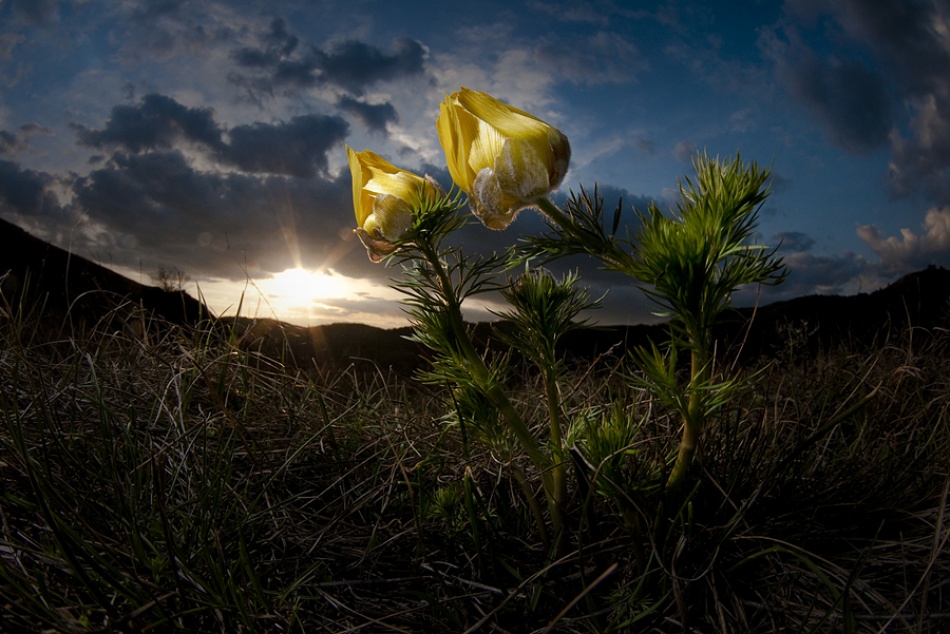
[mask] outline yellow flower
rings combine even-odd
[[[484,93],[464,88],[447,96],[441,106],[437,124],[440,141],[446,156],[448,168],[455,183],[468,194],[473,213],[490,229],[505,229],[521,209],[533,206],[536,201],[556,188],[566,175],[571,152],[568,140],[560,131],[534,116],[504,103]]]
[[[434,186],[425,179],[413,173],[397,168],[376,154],[368,150],[357,152],[347,146],[348,160],[352,178],[353,202],[358,227],[355,231],[367,249],[368,255],[373,262],[378,262],[398,248],[397,243],[405,237],[406,233],[413,225],[413,210],[419,207],[421,194],[436,194]]]

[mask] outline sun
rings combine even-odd
[[[258,286],[273,308],[278,313],[316,307],[320,303],[330,299],[347,297],[351,291],[344,277],[329,271],[317,271],[300,268],[291,268],[283,271],[266,280],[259,282]]]

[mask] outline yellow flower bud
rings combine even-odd
[[[505,229],[521,209],[533,206],[536,201],[549,193],[561,183],[567,172],[571,151],[567,137],[558,130],[533,115],[503,103],[489,95],[462,87],[458,92],[447,96],[441,106],[437,126],[441,144],[445,153],[449,171],[456,185],[468,194],[473,213],[490,229]]]
[[[357,152],[347,146],[348,160],[352,178],[353,202],[358,227],[355,231],[367,249],[368,255],[373,262],[378,262],[395,250],[413,224],[413,211],[419,207],[421,193],[435,194],[435,187],[425,179],[413,173],[397,168],[376,154],[368,150]]]

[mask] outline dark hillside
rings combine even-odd
[[[208,311],[199,301],[182,292],[172,292],[138,283],[93,262],[38,239],[17,226],[0,219],[0,274],[4,296],[11,305],[23,304],[25,310],[36,309],[34,313],[42,313],[47,322],[69,320],[72,324],[98,322],[119,304],[129,301],[149,314],[176,325],[195,325],[199,319],[208,317]]]
[[[934,328],[950,326],[950,270],[931,266],[926,269],[906,275],[890,285],[876,291],[852,296],[830,296],[812,295],[762,306],[753,314],[753,309],[736,310],[736,319],[724,325],[724,339],[738,341],[744,336],[749,319],[753,318],[748,334],[744,356],[751,357],[772,353],[786,345],[790,336],[795,338],[797,344],[812,352],[842,344],[870,347],[906,334],[911,328],[928,331]]]

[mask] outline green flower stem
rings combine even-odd
[[[667,496],[672,495],[678,492],[686,480],[688,470],[694,458],[705,416],[705,394],[703,388],[709,381],[709,365],[703,350],[694,348],[691,355],[691,376],[689,384],[689,394],[687,410],[684,414],[683,431],[677,458],[666,484],[665,489]]]
[[[531,486],[524,474],[520,466],[516,465],[511,466],[513,476],[524,496],[535,519],[538,529],[539,535],[545,547],[548,548],[550,544],[550,538],[547,532],[543,516],[541,510]]]
[[[560,396],[556,381],[556,374],[546,370],[544,379],[549,413],[551,451],[553,455],[553,463],[550,470],[552,487],[551,494],[557,507],[563,512],[567,496],[566,462],[561,430],[563,425],[560,404]],[[555,526],[556,534],[560,527]]]
[[[555,223],[563,228],[571,227],[573,223],[567,215],[548,198],[542,197],[535,202],[542,212],[551,218]]]
[[[475,348],[465,328],[461,313],[461,304],[448,273],[436,248],[422,239],[415,245],[437,276],[442,296],[446,304],[453,334],[473,378],[485,395],[498,410],[515,434],[528,457],[540,473],[555,532],[559,533],[563,524],[559,502],[555,493],[557,489],[556,478],[550,467],[552,462],[541,450],[536,440],[520,415],[506,394],[492,377],[482,358]],[[540,531],[544,534],[543,525],[539,525]]]
[[[577,225],[570,216],[563,211],[548,198],[540,198],[535,203],[539,209],[563,230],[570,234],[573,240],[584,246],[589,254],[601,260],[607,269],[619,271],[625,271],[629,269],[629,255],[617,246],[613,241],[605,239],[603,235],[594,235],[577,230]]]

